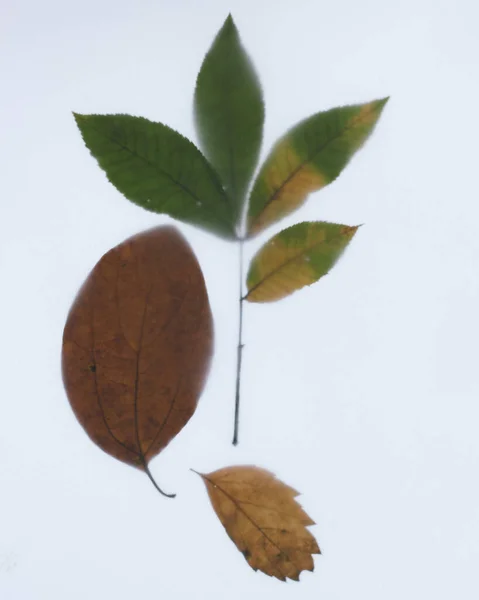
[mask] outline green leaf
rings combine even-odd
[[[220,176],[229,195],[234,200],[236,223],[240,216],[247,187],[257,164],[261,144],[264,118],[264,106],[260,84],[253,66],[241,43],[237,29],[230,14],[217,35],[203,62],[197,78],[194,100],[194,108],[195,122],[202,150]]]
[[[248,235],[252,236],[256,234],[301,206],[311,192],[319,190],[336,179],[354,154],[364,143],[373,130],[388,98],[384,98],[366,104],[341,107],[318,113],[301,122],[290,130],[276,143],[261,169],[255,181],[250,198],[247,220]]]
[[[112,115],[82,115],[73,113],[86,145],[111,182],[126,198],[152,212],[163,213],[185,222],[193,224],[227,238],[235,238],[231,203],[223,189],[217,175],[204,157],[194,144],[174,130],[160,123],[152,122],[144,118],[120,114]]]
[[[244,298],[251,302],[271,302],[285,297],[307,285],[311,285],[329,272],[339,258],[359,227],[321,222],[302,222],[286,229],[274,236],[260,249],[251,262],[247,278],[247,286],[248,292]]]

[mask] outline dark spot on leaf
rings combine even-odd
[[[242,552],[246,560],[251,556],[250,550],[246,549]]]
[[[94,364],[89,364],[88,368],[92,373],[96,372],[96,365]]]

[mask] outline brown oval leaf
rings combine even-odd
[[[174,227],[156,227],[130,238],[104,255],[91,272],[76,299],[67,318],[63,339],[62,362],[63,380],[70,403],[78,419],[92,440],[106,452],[124,462],[147,471],[147,463],[164,448],[186,424],[194,412],[208,372],[213,346],[212,317],[204,280],[199,264],[187,242]]]
[[[284,581],[288,578],[298,580],[300,573],[304,570],[314,571],[314,564],[312,554],[320,554],[320,550],[314,537],[306,527],[315,524],[294,499],[299,493],[276,478],[273,473],[255,466],[234,466],[224,468],[209,474],[200,474],[205,483],[213,507],[229,536],[254,570],[260,570],[266,574]]]

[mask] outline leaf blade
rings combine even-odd
[[[250,197],[247,220],[248,234],[251,237],[298,208],[305,202],[309,194],[324,187],[336,179],[357,150],[363,145],[372,132],[388,99],[384,98],[361,105],[344,106],[315,114],[296,125],[278,140],[260,170],[255,180]]]
[[[144,118],[121,114],[111,115],[82,115],[73,113],[85,144],[110,181],[127,199],[149,211],[167,214],[172,217],[203,228],[222,237],[235,238],[231,204],[214,171],[205,158],[192,142],[167,126]]]
[[[314,537],[306,527],[315,524],[295,499],[298,492],[277,479],[274,474],[264,469],[249,465],[227,467],[206,475],[200,474],[205,484],[212,505],[225,530],[252,568],[284,581],[288,578],[298,581],[301,572],[305,570],[314,571],[313,554],[320,554],[320,549]]]
[[[75,415],[93,442],[110,455],[130,465],[143,469],[178,434],[194,413],[209,369],[212,350],[212,317],[203,277],[195,256],[181,234],[174,227],[158,227],[130,238],[104,255],[87,278],[72,306],[65,325],[62,348],[62,374],[66,392]]]
[[[358,228],[323,222],[303,222],[286,229],[273,236],[257,253],[251,261],[247,277],[247,293],[244,298],[250,302],[271,302],[285,297],[307,285],[311,285],[329,272],[342,254]]]
[[[238,31],[230,14],[216,37],[204,59],[197,77],[194,98],[194,109],[195,125],[203,151],[220,176],[235,205],[236,221],[240,215],[247,187],[257,163],[262,139],[264,116],[264,104],[260,83],[252,63],[241,43]]]

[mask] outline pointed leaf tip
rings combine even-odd
[[[230,26],[234,27],[236,30],[236,25],[235,25],[233,17],[231,13],[229,13],[225,20],[223,27],[227,25]]]
[[[204,476],[203,474],[199,472],[192,468],[190,468],[190,472],[191,471],[199,476],[203,478]]]

